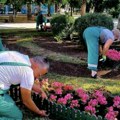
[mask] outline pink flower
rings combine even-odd
[[[53,88],[62,88],[64,86],[63,83],[57,82],[53,82],[52,85]]]
[[[73,99],[73,96],[71,94],[68,94],[63,98],[67,100]]]
[[[76,90],[76,93],[79,95],[77,96],[82,96],[80,95],[86,92],[81,88],[80,88]]]
[[[101,91],[97,90],[96,90],[94,94],[94,97],[102,97],[103,95],[103,93]]]
[[[51,96],[50,94],[50,101],[56,101],[57,96],[56,96],[52,94]]]
[[[113,112],[115,111],[111,112],[108,112],[105,116],[106,119],[109,120],[115,120],[116,116],[117,116],[118,112]]]
[[[59,98],[57,102],[57,103],[65,105],[67,104],[67,100],[63,98]]]
[[[97,100],[99,103],[99,104],[104,105],[108,104],[107,103],[107,101],[105,97],[103,95],[102,97],[98,97]]]
[[[114,102],[113,106],[119,108],[120,108],[120,96],[116,96],[116,98],[115,96],[113,102]]]
[[[98,103],[97,99],[91,99],[88,104],[89,106],[93,106],[94,107],[98,105]]]
[[[89,105],[85,107],[85,111],[90,113],[91,114],[95,114],[96,112],[96,111],[95,107]]]
[[[120,61],[120,52],[116,50],[112,49],[110,49],[107,53],[107,57],[112,60],[116,61]]]
[[[60,88],[58,88],[55,90],[55,94],[60,95],[62,95],[62,89]]]
[[[105,97],[104,96],[102,91],[96,90],[94,94],[93,93],[93,97],[95,97],[97,99],[98,103],[102,105],[106,105],[107,103],[107,101]]]
[[[73,90],[73,86],[71,85],[65,85],[64,88],[65,91],[72,91]]]
[[[113,106],[112,106],[108,108],[108,112],[110,112],[114,111],[114,110]]]
[[[82,89],[80,88],[76,90],[77,95],[78,95],[83,103],[86,103],[89,98],[89,94],[88,96],[85,91]]]
[[[108,110],[107,108],[108,112],[105,116],[106,119],[109,120],[115,120],[116,116],[117,118],[118,112],[119,111],[114,111],[114,109],[112,105],[110,108],[109,106]]]
[[[90,97],[86,94],[83,94],[81,97],[81,101],[84,103],[86,103],[89,98]]]
[[[72,108],[76,107],[80,107],[78,100],[72,100],[70,106]]]

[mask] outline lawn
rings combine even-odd
[[[0,33],[5,36],[9,38],[9,37],[14,36],[19,36],[19,40],[18,38],[15,45],[17,45],[21,47],[27,48],[33,56],[34,55],[40,55],[48,57],[50,60],[55,61],[62,62],[66,64],[69,63],[69,64],[86,65],[86,60],[79,59],[78,57],[75,57],[71,55],[65,54],[60,52],[56,52],[43,47],[33,42],[33,40],[40,36],[45,37],[52,37],[52,33],[48,33],[44,32],[43,33],[37,32],[33,30],[27,30],[25,33],[25,30],[14,30],[8,31],[10,30],[0,30]],[[87,90],[90,90],[95,88],[104,87],[109,91],[114,94],[120,94],[120,83],[119,79],[110,78],[108,79],[95,79],[97,80],[87,77],[76,76],[60,74],[56,72],[50,71],[45,77],[49,78],[49,82],[56,81],[64,82],[66,84],[70,84],[74,85],[75,88],[81,87]],[[62,67],[65,67],[63,66],[62,65],[60,69],[62,70]],[[22,35],[21,32],[21,31],[22,31]],[[67,72],[67,69],[66,70]]]

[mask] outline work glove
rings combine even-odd
[[[104,55],[102,55],[102,58],[98,61],[102,62],[105,62],[106,60],[106,56]]]

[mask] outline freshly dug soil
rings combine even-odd
[[[86,65],[81,65],[69,63],[67,63],[56,61],[50,61],[51,65],[50,66],[50,72],[52,72],[62,75],[72,76],[81,77],[89,77],[90,75],[90,71],[88,70]]]
[[[84,58],[83,59],[87,57],[87,54],[85,50],[84,52],[84,48],[76,43],[77,42],[65,41],[61,42],[57,42],[52,38],[54,37],[36,37],[38,38],[34,38],[34,43],[35,43],[39,46],[48,50],[51,50],[52,51],[61,53],[73,56],[80,58]]]

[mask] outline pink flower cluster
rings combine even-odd
[[[106,105],[107,103],[107,101],[102,92],[97,90],[97,92],[96,90],[93,96],[97,99],[97,100],[100,105]]]
[[[94,107],[98,105],[98,100],[96,99],[91,99],[88,103],[88,105]]]
[[[62,95],[63,89],[62,91],[62,87],[65,85],[63,83],[57,82],[53,82],[51,85],[53,89],[54,87],[55,94],[58,95]]]
[[[98,100],[96,99],[92,99],[88,102],[88,106],[85,107],[85,111],[90,113],[91,114],[95,114],[96,112],[96,108],[95,108],[98,104]]]
[[[65,85],[64,88],[65,91],[72,91],[74,89],[72,85]]]
[[[107,101],[102,92],[98,90],[96,90],[94,94],[91,96],[95,99],[91,99],[88,103],[88,106],[85,107],[85,111],[90,113],[91,114],[95,114],[96,112],[96,108],[99,104],[102,105],[106,105],[107,103]]]
[[[80,107],[78,100],[72,100],[70,106],[72,108],[76,107]]]
[[[69,100],[73,99],[73,96],[71,94],[67,94],[64,98],[67,100]]]
[[[54,88],[62,88],[64,86],[63,83],[57,82],[53,82],[51,86]]]
[[[115,61],[120,61],[120,52],[116,50],[112,49],[110,49],[109,51],[108,49],[107,56],[108,58]]]
[[[86,101],[89,100],[89,95],[82,89],[80,88],[76,90],[77,95],[78,95],[83,103],[84,103],[88,102]]]
[[[52,101],[56,101],[57,97],[58,96],[56,96],[52,94],[51,93],[49,100]]]
[[[90,113],[91,114],[95,114],[96,112],[96,111],[95,107],[89,105],[85,107],[85,111]]]
[[[58,95],[62,95],[62,89],[61,88],[57,88],[55,91],[56,94]]]
[[[57,103],[65,105],[67,104],[67,100],[63,98],[59,98],[57,102]]]
[[[67,95],[63,97],[58,99],[57,103],[61,104],[66,105],[68,101],[69,100],[73,99],[73,96],[71,94],[67,94]]]
[[[113,102],[114,102],[113,106],[120,109],[120,97],[119,96],[115,96]]]
[[[109,120],[115,120],[118,114],[118,111],[114,111],[113,106],[112,106],[108,108],[108,112],[105,116],[106,119]]]

